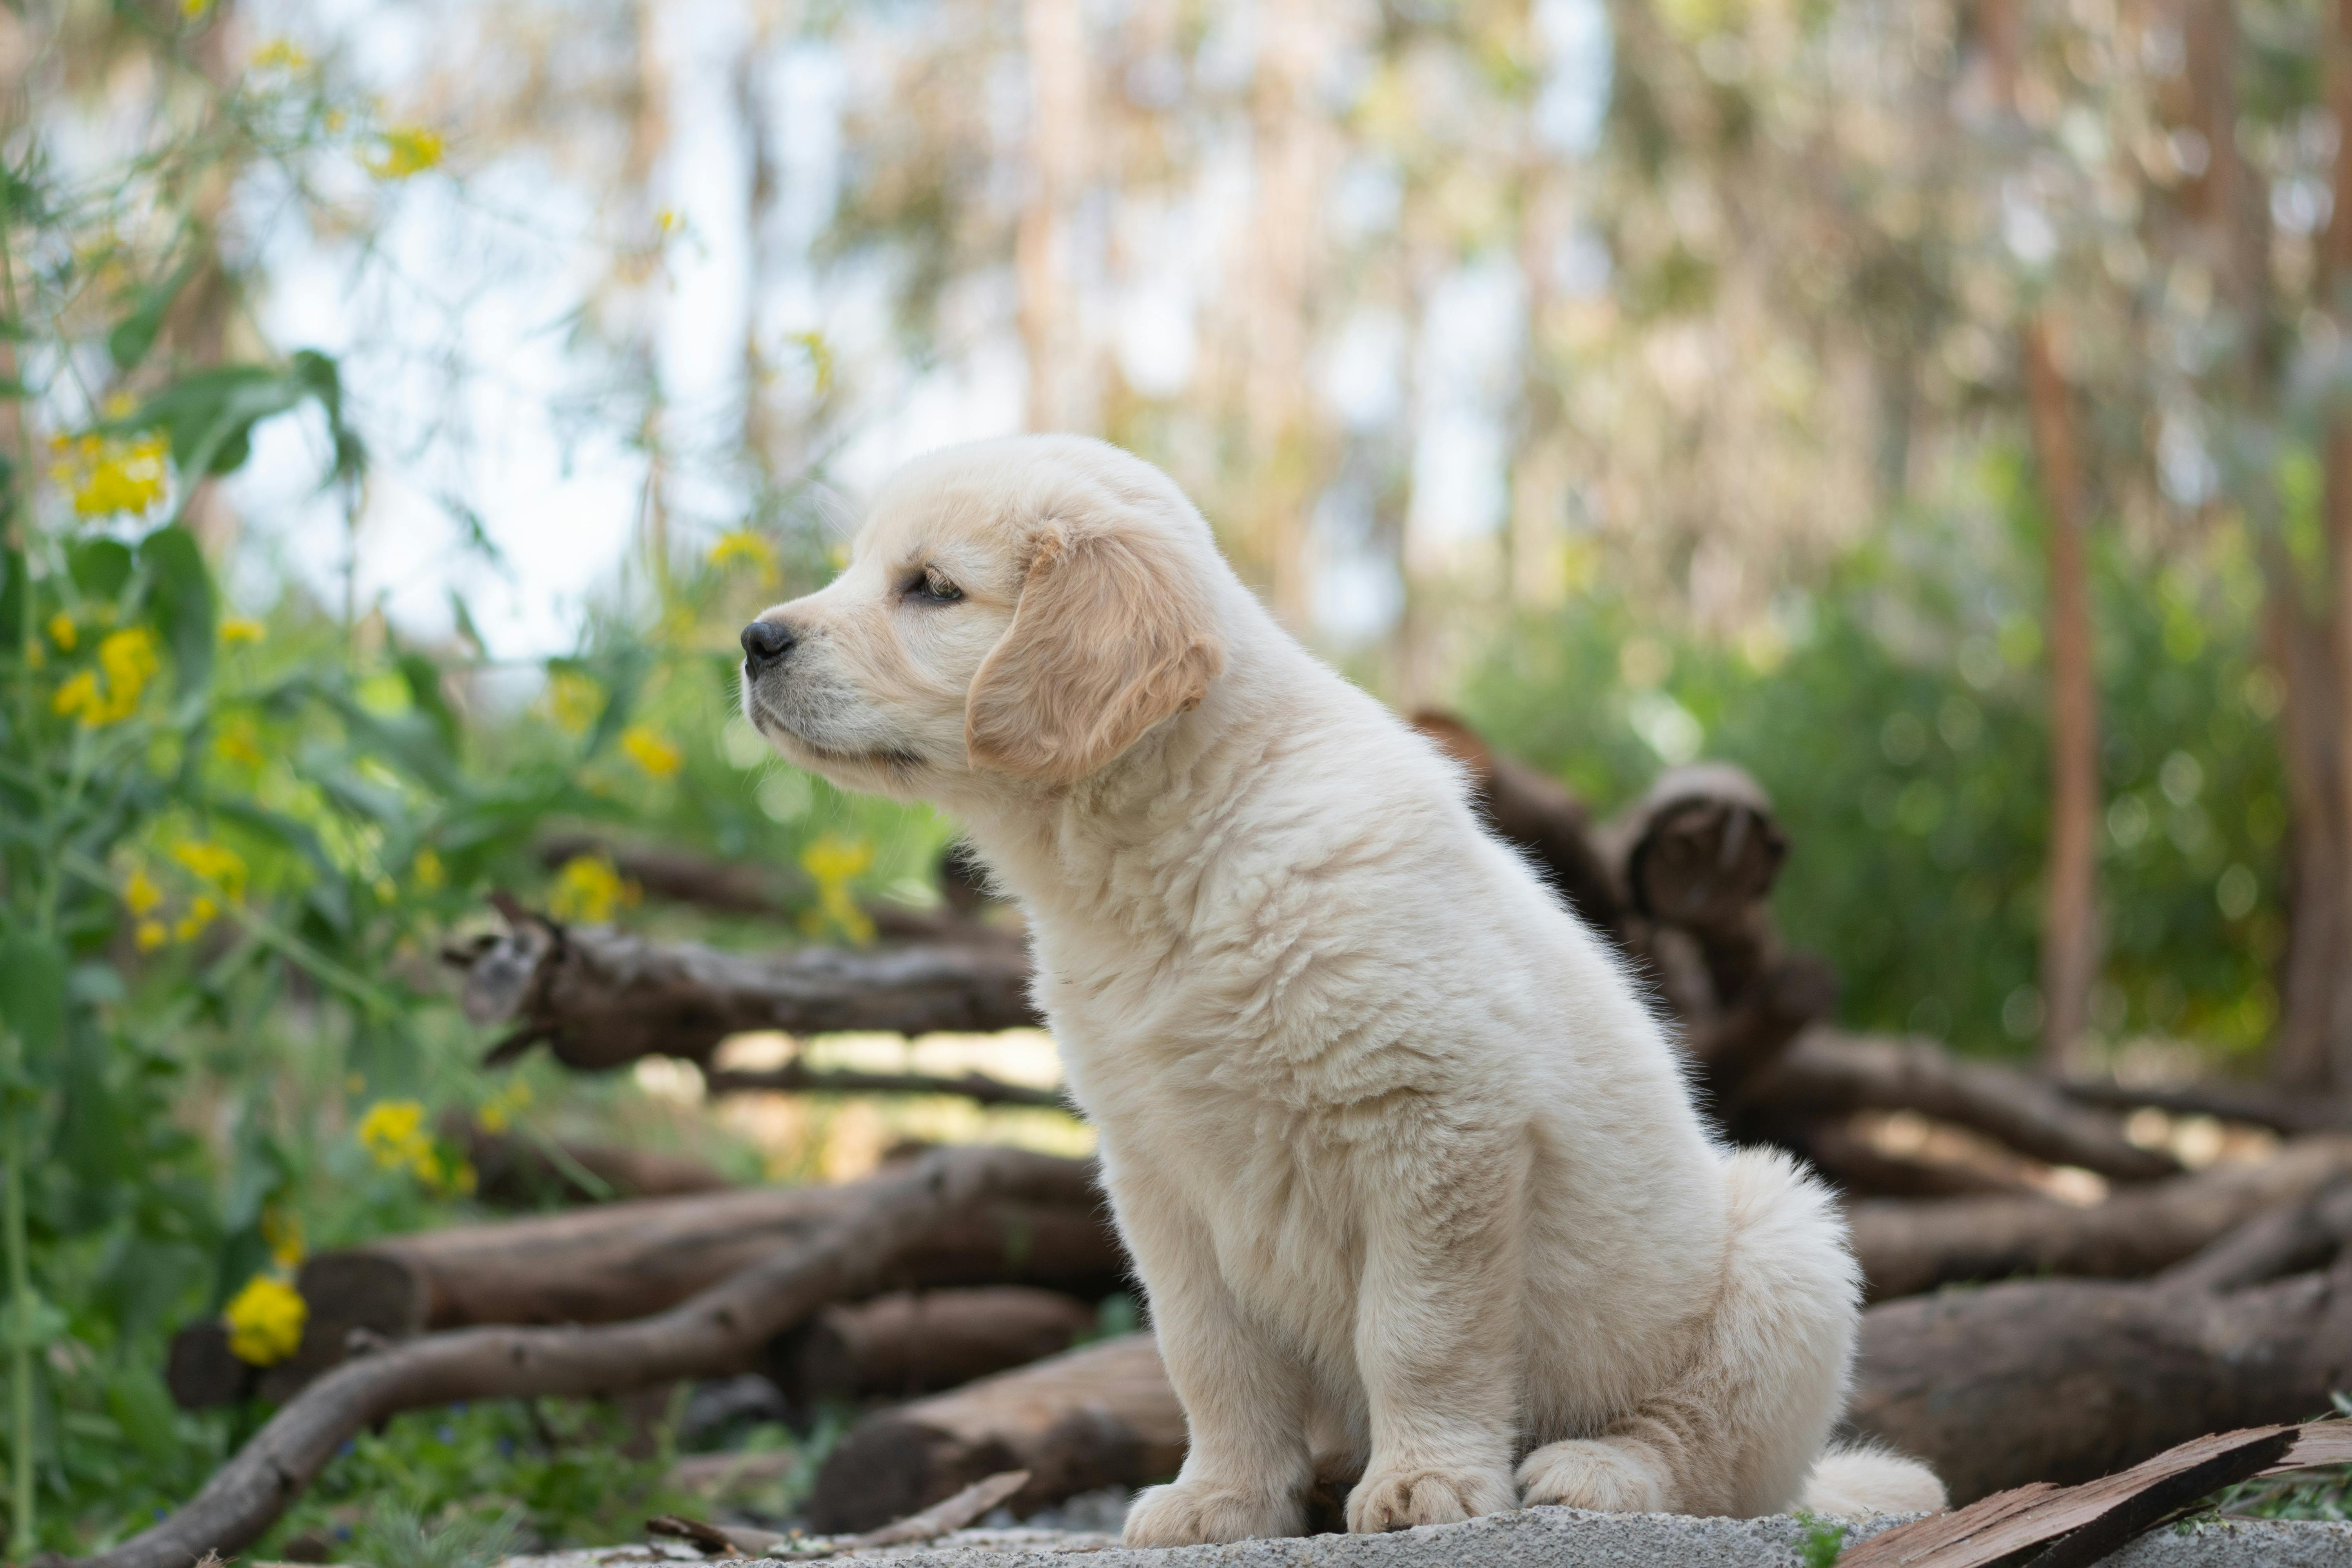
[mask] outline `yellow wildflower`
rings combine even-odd
[[[248,617],[232,616],[225,619],[218,628],[221,641],[231,645],[258,643],[267,637],[267,626],[259,620]]]
[[[636,725],[626,729],[621,738],[621,746],[642,770],[655,778],[667,778],[677,773],[684,759],[679,748],[647,726]]]
[[[154,636],[142,626],[116,631],[100,640],[96,656],[107,679],[109,722],[131,717],[145,687],[161,668]]]
[[[168,485],[168,443],[159,435],[121,437],[89,434],[77,437],[58,437],[51,443],[58,458],[51,466],[51,478],[70,496],[76,514],[84,517],[144,512],[163,498]]]
[[[418,849],[413,860],[412,869],[415,881],[419,888],[425,890],[437,889],[445,885],[446,879],[446,869],[440,858],[432,847],[427,846]]]
[[[598,854],[574,857],[562,867],[549,898],[550,911],[559,919],[578,923],[594,924],[608,921],[618,909],[635,904],[640,892],[634,883],[621,877],[607,858]]]
[[[301,1262],[306,1253],[304,1231],[300,1216],[279,1204],[273,1203],[265,1206],[259,1220],[259,1229],[262,1238],[270,1250],[273,1259],[280,1268],[292,1269]]]
[[[569,734],[583,734],[602,712],[606,699],[603,688],[593,678],[574,670],[558,668],[549,678],[546,699],[548,710],[556,725]]]
[[[164,896],[162,890],[142,868],[133,870],[124,885],[123,902],[135,917],[145,918],[162,904]]]
[[[50,618],[46,628],[51,640],[61,652],[71,652],[77,647],[79,639],[78,628],[69,615],[60,611]]]
[[[310,61],[305,52],[287,38],[279,37],[270,41],[256,53],[250,63],[254,68],[298,71],[308,66]]]
[[[213,0],[181,0],[181,9],[184,18],[190,20],[199,20],[212,10]]]
[[[348,115],[341,109],[329,109],[322,117],[322,124],[325,130],[331,134],[341,134],[348,121]]]
[[[421,1156],[430,1158],[431,1140],[424,1126],[424,1106],[415,1100],[380,1101],[369,1110],[357,1129],[357,1137],[381,1167],[388,1170],[415,1165]]]
[[[778,559],[772,542],[751,529],[738,529],[724,533],[716,541],[709,554],[709,563],[722,569],[741,565],[756,567],[763,577],[772,578],[777,574]]]
[[[855,902],[850,885],[874,864],[874,850],[871,843],[826,834],[806,847],[800,858],[802,866],[817,884],[818,906],[803,918],[803,927],[813,934],[820,934],[830,925],[856,945],[871,942],[876,931],[871,918]]]
[[[289,1358],[299,1346],[309,1313],[308,1304],[293,1287],[265,1276],[256,1276],[228,1304],[225,1315],[230,1329],[229,1343],[233,1354],[250,1364],[266,1368]]]
[[[85,669],[78,672],[60,684],[52,699],[52,710],[56,714],[78,716],[84,727],[93,727],[108,721],[102,717],[106,708],[94,671]]]
[[[365,161],[369,172],[383,180],[404,180],[441,164],[445,142],[438,132],[423,125],[391,127],[379,134],[383,151]]]
[[[134,932],[137,948],[142,952],[152,952],[163,946],[169,939],[168,930],[162,921],[145,919],[138,923]]]
[[[196,877],[218,889],[232,901],[242,898],[247,884],[247,868],[238,853],[215,841],[191,839],[173,844],[170,852],[173,858]]]
[[[656,224],[657,234],[665,237],[677,231],[682,226],[682,218],[674,209],[663,208],[656,214]]]
[[[174,925],[173,933],[175,939],[184,943],[193,942],[205,931],[220,912],[218,903],[209,897],[200,895],[192,900],[187,913]]]

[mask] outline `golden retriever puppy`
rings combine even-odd
[[[1190,1424],[1191,1449],[1178,1479],[1139,1499],[1125,1528],[1129,1544],[1162,1545],[1300,1533],[1317,1470],[1359,1472],[1345,1515],[1359,1532],[1452,1521],[1526,1504],[1753,1516],[1801,1504],[1849,1513],[1942,1507],[1937,1479],[1907,1459],[1824,1448],[1843,1398],[1858,1313],[1858,1274],[1829,1195],[1781,1152],[1722,1148],[1701,1122],[1671,1042],[1612,952],[1472,812],[1458,772],[1406,726],[1286,636],[1222,560],[1204,521],[1159,469],[1095,440],[1041,436],[975,444],[915,461],[881,491],[837,580],[744,629],[743,711],[786,757],[847,787],[940,803],[1030,918],[1037,987],[1077,1103],[1099,1129],[1104,1176]]]

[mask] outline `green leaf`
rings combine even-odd
[[[396,662],[415,709],[428,718],[441,736],[443,749],[453,757],[457,753],[460,737],[459,720],[446,700],[439,667],[426,656],[414,652],[400,653]]]
[[[13,548],[0,547],[0,653],[13,654],[20,651],[24,640],[27,610],[28,586],[25,561],[21,552]]]
[[[160,426],[168,434],[174,460],[184,475],[224,474],[240,467],[249,456],[252,428],[260,421],[291,410],[307,400],[316,400],[326,416],[334,449],[332,477],[353,478],[364,468],[364,447],[343,420],[339,371],[332,358],[307,349],[295,353],[285,366],[226,365],[194,372],[161,390],[131,415],[109,424],[110,430],[129,431]]]
[[[111,600],[119,596],[131,576],[135,560],[129,547],[112,539],[96,538],[79,541],[68,549],[68,563],[70,577],[82,593],[91,598]]]
[[[190,258],[168,277],[137,290],[130,312],[114,326],[108,337],[109,356],[119,369],[129,371],[143,361],[152,347],[173,304],[205,262],[201,255]]]
[[[62,1050],[65,1038],[68,980],[68,966],[64,952],[53,939],[20,932],[0,940],[0,1026],[17,1037],[26,1065],[37,1072]]]
[[[215,641],[215,603],[212,581],[195,538],[185,528],[175,525],[156,529],[141,542],[138,555],[149,573],[149,609],[159,629],[172,648],[180,690],[184,693],[204,689],[211,679]]]

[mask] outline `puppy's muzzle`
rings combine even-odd
[[[740,640],[745,655],[746,675],[756,678],[782,662],[798,640],[790,627],[782,622],[761,618],[751,622],[742,630]]]

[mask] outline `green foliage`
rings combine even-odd
[[[1833,1568],[1842,1555],[1848,1528],[1841,1522],[1818,1518],[1801,1510],[1795,1516],[1801,1529],[1797,1543],[1799,1562],[1802,1568]]]
[[[1902,546],[1863,549],[1838,565],[1821,593],[1784,600],[1772,634],[1735,647],[1654,631],[1633,605],[1595,594],[1502,637],[1465,689],[1466,713],[1501,745],[1554,772],[1605,810],[1630,802],[1666,762],[1703,755],[1739,763],[1769,791],[1793,847],[1775,905],[1790,940],[1832,958],[1843,977],[1843,1016],[1854,1026],[1925,1031],[1979,1051],[2017,1051],[2036,1036],[2040,889],[2048,769],[2037,573],[2018,549],[1916,521],[1905,528]],[[2094,1020],[2111,1038],[2145,1030],[2250,1053],[2267,1038],[2276,1005],[2268,973],[2284,936],[2275,911],[2286,808],[2270,729],[2281,695],[2257,648],[2258,586],[2242,540],[2224,532],[2200,552],[2154,564],[2110,550],[2095,562],[2106,824],[2100,855],[2108,952]]]

